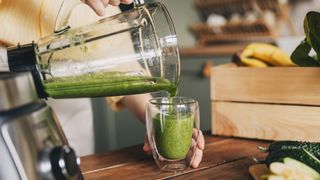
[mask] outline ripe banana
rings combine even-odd
[[[265,62],[265,64],[269,64],[275,66],[296,66],[292,61],[287,53],[276,47],[272,45],[264,43],[254,43],[250,44],[245,48],[241,54],[240,59],[241,57],[241,62],[247,65],[250,59],[251,61],[253,57],[256,60],[260,60]],[[250,63],[252,64],[256,64],[257,65],[253,67],[262,67],[261,63]]]
[[[268,67],[268,65],[264,62],[254,58],[241,58],[241,62],[247,66],[252,67],[259,67],[263,68],[264,67]]]

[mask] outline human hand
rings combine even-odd
[[[205,147],[205,144],[204,137],[201,130],[198,130],[194,128],[193,131],[192,138],[192,143],[191,148],[190,155],[188,158],[190,165],[194,168],[198,168],[203,156],[203,151]],[[143,149],[147,154],[151,154],[152,150],[149,144],[147,136],[145,136],[144,144]]]
[[[97,15],[101,16],[105,15],[105,9],[108,5],[109,4],[114,6],[118,6],[121,3],[126,4],[130,4],[134,1],[132,0],[83,0],[83,2],[89,5],[97,14]]]

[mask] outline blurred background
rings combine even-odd
[[[237,52],[244,48],[249,42],[266,42],[274,44],[289,53],[291,53],[304,37],[303,26],[303,19],[306,13],[311,10],[320,11],[320,0],[161,0],[166,6],[172,17],[177,33],[180,46],[181,60],[181,79],[179,87],[179,96],[195,97],[200,103],[200,108],[201,130],[206,131],[211,129],[210,78],[209,80],[211,66],[230,62],[232,56]],[[103,152],[116,149],[143,143],[145,132],[145,127],[130,113],[126,109],[116,113],[108,107],[105,102],[105,98],[92,98],[95,123],[95,134],[96,152]]]

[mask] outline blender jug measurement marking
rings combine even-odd
[[[143,46],[140,46],[141,50],[140,54],[143,59],[146,70],[148,76],[151,76],[151,73],[145,57],[143,56],[141,52],[144,52],[144,47],[142,39],[142,30],[143,29],[139,28],[139,36],[140,44]],[[144,18],[141,20],[142,24],[147,25],[147,20]]]
[[[42,52],[40,48],[39,51],[37,54],[37,55],[41,55],[57,50],[61,50],[66,48],[83,44],[83,43],[87,43],[93,41],[103,38],[111,36],[117,34],[129,31],[143,27],[143,24],[139,24],[138,26],[133,27],[126,29],[125,29],[107,34],[106,34],[88,39],[83,38],[85,37],[80,38],[83,39],[80,41],[72,42],[72,40],[68,38],[69,41],[65,42],[60,42],[60,41],[49,44]],[[65,45],[61,45],[61,43],[65,43]],[[84,34],[81,35],[84,36]],[[71,37],[74,38],[74,36]]]
[[[164,74],[163,71],[164,73],[163,63],[161,48],[159,41],[158,33],[156,29],[153,20],[152,22],[152,17],[149,11],[146,7],[143,7],[143,9],[146,13],[150,20],[150,23],[153,30],[154,31],[155,41],[157,48],[158,50],[159,48],[160,52],[156,52],[160,54],[159,58],[160,60],[160,77],[164,77],[163,74]],[[141,44],[143,44],[142,38],[142,34],[141,29],[139,29],[140,41]],[[144,60],[145,65],[147,68],[147,72],[150,73],[149,69],[147,65],[146,59],[142,56]],[[144,52],[144,51],[143,47],[145,46],[142,46],[142,52]]]

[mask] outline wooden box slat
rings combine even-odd
[[[212,134],[218,135],[242,137],[273,140],[297,140],[320,141],[320,107],[314,106],[277,105],[273,104],[235,103],[237,102],[216,102],[212,102],[212,117],[213,121],[212,126]]]
[[[211,99],[214,101],[231,101],[244,102],[267,103],[294,104],[305,105],[320,105],[320,68],[281,67],[263,68],[237,67],[217,67],[212,68],[211,77]]]

